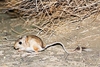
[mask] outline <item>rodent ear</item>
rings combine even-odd
[[[22,39],[22,36],[19,36],[19,39]]]
[[[22,39],[25,40],[26,40],[26,37],[28,36],[23,36]]]

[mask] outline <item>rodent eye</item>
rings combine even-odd
[[[22,43],[23,42],[19,42],[20,46]]]

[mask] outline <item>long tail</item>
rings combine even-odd
[[[56,42],[48,45],[45,46],[47,47],[45,47],[40,51],[44,51],[50,47],[58,45],[62,46],[63,49],[67,54],[74,53],[78,51],[81,53],[83,51],[92,51],[92,49],[89,49],[85,47],[81,47],[79,46],[75,49],[71,51],[67,51],[64,45],[60,42]]]
[[[43,51],[52,46],[54,46],[58,45],[62,46],[62,47],[67,54],[68,54],[68,52],[65,47],[61,42],[56,42],[48,45],[44,48],[42,48],[44,49],[40,51]]]

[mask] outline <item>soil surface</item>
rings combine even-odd
[[[51,42],[58,41],[62,42],[65,45],[66,49],[74,49],[78,46],[77,45],[86,47],[90,49],[92,49],[92,51],[84,51],[81,53],[75,53],[67,55],[60,46],[58,46],[52,47],[46,50],[47,51],[40,52],[37,54],[33,53],[28,56],[25,56],[29,53],[23,52],[19,52],[13,49],[14,41],[5,41],[1,40],[1,39],[6,38],[6,35],[8,35],[7,38],[13,39],[17,39],[17,37],[13,36],[11,36],[4,31],[3,32],[4,33],[0,33],[0,62],[0,67],[100,67],[100,13],[98,16],[97,14],[95,19],[95,16],[91,16],[92,17],[88,18],[81,22],[71,23],[66,24],[66,26],[62,28],[61,34],[53,36],[48,39],[44,37],[43,40],[46,44],[50,44]],[[9,32],[9,28],[6,26],[2,26],[0,23],[1,29],[0,27],[0,32],[5,29],[7,29]],[[7,23],[5,20],[3,23]],[[3,21],[0,21],[1,23]],[[9,19],[8,16],[7,18]],[[10,20],[13,21],[15,20]],[[9,21],[8,23],[10,23]],[[0,19],[1,20],[1,18]]]

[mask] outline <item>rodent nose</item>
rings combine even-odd
[[[20,48],[16,48],[14,47],[15,50],[18,50]]]

